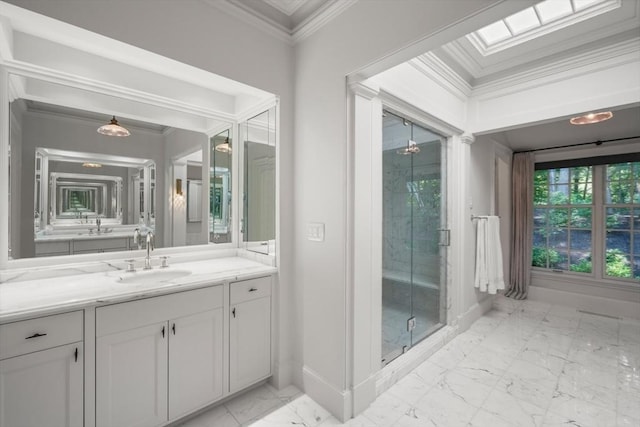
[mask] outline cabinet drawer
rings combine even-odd
[[[70,253],[70,241],[54,241],[52,242],[36,242],[36,255],[39,256],[53,255],[68,254]]]
[[[96,333],[98,337],[177,318],[217,308],[223,306],[223,289],[222,284],[210,287],[132,301],[96,308]]]
[[[82,310],[69,313],[43,317],[0,325],[0,359],[3,359],[37,351],[83,340],[83,321]]]
[[[74,253],[84,251],[91,252],[114,250],[120,249],[121,250],[127,250],[127,240],[126,236],[121,238],[107,238],[91,240],[78,240],[73,242]]]
[[[230,303],[231,305],[271,295],[271,277],[263,277],[261,278],[252,279],[244,281],[236,282],[230,284]]]

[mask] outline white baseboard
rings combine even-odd
[[[640,304],[632,301],[626,301],[563,291],[535,286],[529,286],[528,297],[531,300],[544,302],[552,304],[563,305],[577,308],[575,309],[616,317],[640,319]]]
[[[325,381],[322,377],[306,366],[303,366],[303,376],[304,392],[315,401],[330,412],[341,422],[345,422],[352,417],[352,393],[348,390],[339,390]]]
[[[375,373],[369,376],[366,380],[354,386],[352,394],[353,405],[351,416],[355,416],[367,409],[372,402],[377,398],[376,389],[376,384]]]
[[[274,365],[274,371],[269,383],[279,390],[289,385],[294,383],[293,378],[293,360],[285,360]]]
[[[472,324],[486,313],[492,309],[492,307],[494,296],[488,296],[472,306],[464,313],[458,316],[458,326],[459,328],[458,333],[462,333],[470,328]]]

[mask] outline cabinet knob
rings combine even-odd
[[[172,327],[172,331],[174,335],[176,334],[176,330],[175,323],[173,323]]]
[[[165,333],[165,328],[163,325],[162,329],[161,333],[162,331],[162,336],[164,339]]]
[[[235,319],[236,316],[236,308],[233,308],[232,310],[232,314]]]
[[[75,363],[76,362],[78,361],[78,349],[76,346],[74,354]]]
[[[25,338],[26,339],[31,339],[40,337],[48,335],[45,333],[34,333],[34,334]]]
[[[253,288],[253,287],[249,289],[249,292],[253,292],[257,291],[257,288]]]

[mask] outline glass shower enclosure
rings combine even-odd
[[[446,248],[449,238],[446,222],[445,138],[396,114],[385,110],[383,120],[383,143],[382,170],[383,174],[382,311],[382,365],[385,365],[446,324]]]

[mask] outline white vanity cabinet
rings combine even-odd
[[[223,351],[224,347],[223,300],[223,285],[100,307],[96,309],[96,426],[155,426],[164,424],[222,397],[223,393]]]
[[[83,426],[83,374],[84,370],[83,353],[83,315],[81,311],[43,317],[10,323],[0,325],[0,426],[5,427],[40,426]]]
[[[229,326],[230,330],[229,369],[230,392],[233,393],[269,376],[271,372],[271,277],[263,277],[230,284],[230,313]]]

